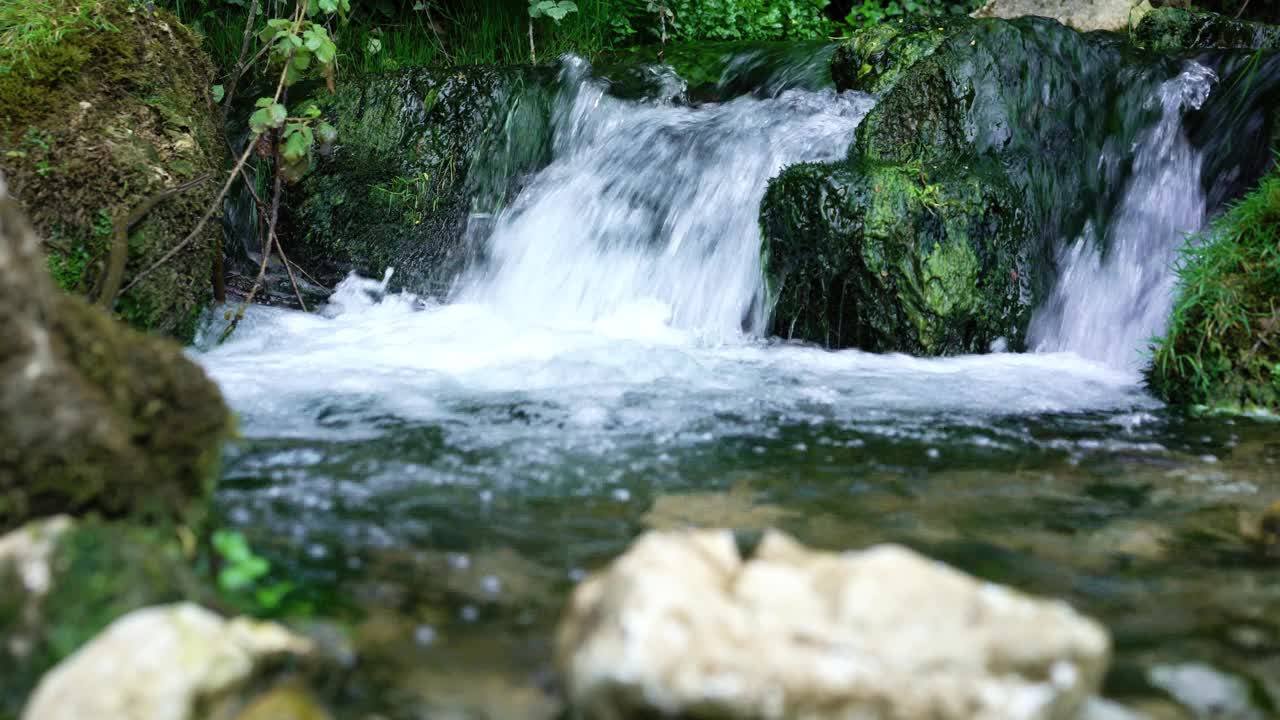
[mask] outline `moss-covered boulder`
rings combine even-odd
[[[945,39],[965,28],[968,24],[964,19],[952,18],[941,20],[930,18],[912,18],[872,26],[854,33],[848,40],[837,47],[831,60],[831,74],[837,88],[841,90],[854,90],[871,93],[881,93],[891,88],[902,74],[913,66],[916,61],[933,53]]]
[[[331,154],[321,159],[312,173],[290,191],[281,234],[293,260],[326,285],[331,284],[352,270],[379,277],[387,267],[396,267],[396,285],[426,292],[440,291],[465,263],[470,247],[462,238],[472,212],[483,218],[495,212],[521,178],[550,161],[550,108],[556,80],[552,68],[421,68],[347,79],[324,104],[329,120],[338,128],[339,142]]]
[[[1206,406],[1215,409],[1280,411],[1280,173],[1274,172],[1252,193],[1215,221],[1200,242],[1186,249],[1179,268],[1179,289],[1167,333],[1158,341],[1147,377],[1149,386],[1160,397],[1173,404]]]
[[[143,512],[165,516],[185,515],[207,496],[215,476],[221,443],[229,430],[230,418],[217,387],[170,340],[140,335],[78,297],[57,290],[47,272],[39,240],[12,199],[7,197],[0,179],[0,335],[5,341],[0,346],[0,532],[32,516],[93,510],[109,514]]]
[[[157,193],[211,173],[211,180],[155,205],[128,233],[124,281],[151,266],[188,234],[216,195],[226,150],[209,91],[214,71],[192,33],[167,12],[127,0],[52,0],[40,3],[19,2],[6,7],[0,29],[0,169],[46,242],[48,263],[59,285],[75,294],[98,297],[116,224]],[[120,297],[115,309],[130,325],[187,340],[193,335],[198,315],[211,299],[211,272],[219,248],[220,229],[212,222],[199,238]]]
[[[1138,24],[1133,34],[1134,42],[1140,46],[1156,52],[1238,48],[1269,50],[1280,49],[1280,26],[1239,19],[1208,12],[1200,12],[1174,7],[1162,7],[1146,15]]]
[[[998,338],[1021,338],[1030,317],[1023,246],[1029,230],[1022,210],[1000,168],[993,163],[976,161],[966,166],[828,165],[810,164],[789,167],[770,185],[762,214],[776,331],[785,336],[818,341],[828,346],[934,355],[986,352]]]

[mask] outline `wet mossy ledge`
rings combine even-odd
[[[209,94],[214,72],[196,37],[170,13],[128,0],[19,0],[3,4],[0,40],[0,169],[45,242],[49,268],[59,286],[73,294],[96,298],[105,274],[114,225],[156,194],[210,173],[210,181],[157,203],[128,233],[124,284],[157,262],[192,230],[215,196],[226,153],[218,114]],[[220,245],[220,229],[211,222],[201,236],[118,298],[116,314],[136,328],[190,341],[199,316],[212,298],[211,275]]]
[[[1200,12],[1174,7],[1163,7],[1146,14],[1133,30],[1133,41],[1139,46],[1155,52],[1242,48],[1261,50],[1280,50],[1280,26],[1239,19],[1208,12]]]
[[[323,283],[331,286],[351,271],[377,278],[389,267],[395,267],[394,286],[437,295],[481,248],[463,238],[473,214],[480,223],[498,210],[524,178],[550,161],[551,100],[556,90],[557,68],[550,67],[418,68],[346,78],[334,94],[319,100],[330,122],[337,128],[339,140],[332,152],[318,159],[312,173],[290,188],[282,212],[281,238],[295,261]]]
[[[1150,388],[1160,397],[1173,404],[1198,406],[1212,410],[1280,413],[1280,171],[1273,171],[1259,187],[1214,222],[1209,230],[1185,249],[1178,269],[1179,289],[1167,333],[1157,342],[1147,378]]]

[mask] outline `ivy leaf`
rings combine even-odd
[[[216,84],[211,87],[211,92],[214,103],[221,103],[225,96],[225,89],[223,85],[219,84]]]
[[[289,163],[295,163],[305,158],[309,152],[313,142],[313,132],[307,125],[299,123],[291,123],[286,130],[285,135],[286,139],[281,152],[282,157]]]
[[[272,102],[271,98],[263,98],[258,101],[259,109],[250,116],[250,128],[257,134],[261,134],[268,129],[279,128],[285,121],[287,117],[287,109],[281,104]],[[268,101],[266,105],[261,104],[264,100]]]

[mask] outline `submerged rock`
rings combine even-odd
[[[394,265],[396,285],[421,292],[441,293],[465,263],[469,252],[477,252],[464,239],[470,214],[477,213],[480,222],[501,207],[512,187],[550,160],[550,99],[555,87],[553,71],[547,68],[421,68],[345,79],[334,96],[322,102],[328,117],[338,130],[338,144],[290,194],[283,212],[282,237],[293,259],[324,284],[333,285],[351,270],[375,278]]]
[[[1010,19],[1028,16],[1049,18],[1080,31],[1124,31],[1136,24],[1153,9],[1148,0],[990,0],[971,15],[977,18],[999,18]]]
[[[43,678],[21,716],[23,720],[81,720],[85,718],[111,718],[115,720],[196,720],[223,716],[235,696],[269,661],[288,656],[305,656],[312,651],[311,644],[278,625],[239,618],[226,620],[199,606],[185,603],[141,609],[121,618]],[[311,714],[293,716],[300,720],[324,717],[308,706]]]
[[[64,512],[76,513],[94,510],[111,515],[138,511],[171,517],[186,515],[206,497],[215,476],[221,443],[230,430],[230,418],[217,387],[170,341],[137,334],[79,298],[57,290],[45,270],[38,238],[0,182],[0,337],[6,338],[0,352],[0,530],[10,529],[27,518]]]
[[[1011,589],[979,581],[898,546],[883,546],[841,555],[811,551],[780,534],[768,533],[751,559],[741,559],[729,531],[647,533],[608,568],[576,588],[557,635],[557,661],[571,704],[587,718],[658,716],[700,718],[843,718],[991,720],[1075,718],[1097,688],[1110,657],[1106,630],[1060,603],[1036,599]]]
[[[48,264],[58,285],[69,292],[98,299],[115,237],[115,225],[163,191],[208,174],[210,180],[155,204],[129,231],[122,285],[157,262],[190,232],[218,192],[226,150],[217,114],[208,92],[215,73],[193,34],[167,11],[147,9],[127,0],[101,0],[90,3],[55,0],[17,5],[9,20],[22,25],[24,7],[34,27],[56,15],[62,23],[52,41],[16,42],[0,50],[0,169],[45,241]],[[167,334],[186,341],[193,337],[198,317],[212,297],[211,276],[220,246],[220,227],[212,221],[197,239],[118,298],[115,311],[135,328]]]
[[[1000,338],[1019,338],[1025,332],[1030,310],[1024,244],[1031,231],[1013,190],[997,165],[975,160],[964,166],[905,166],[877,164],[792,166],[771,182],[762,213],[776,333],[817,341],[831,347],[856,347],[872,351],[938,355],[984,352]]]
[[[1280,49],[1280,26],[1239,19],[1208,12],[1198,12],[1176,7],[1162,7],[1143,17],[1134,32],[1134,43],[1156,52],[1174,52],[1190,50],[1241,48],[1265,50]]]

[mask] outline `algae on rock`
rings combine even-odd
[[[806,338],[829,346],[935,355],[986,352],[997,339],[1020,338],[1029,319],[1026,259],[1022,247],[1030,228],[1010,186],[994,163],[976,160],[965,166],[902,166],[868,163],[847,166],[811,164],[790,167],[771,183],[762,210],[773,313],[788,324],[775,329],[784,336]]]
[[[222,172],[226,149],[209,89],[215,73],[194,35],[171,14],[123,0],[56,1],[15,5],[11,12],[32,14],[4,31],[0,45],[0,169],[46,242],[49,265],[60,287],[79,295],[94,295],[103,275],[114,224],[155,194],[206,174]],[[213,222],[194,242],[118,299],[117,313],[135,327],[188,341],[212,295],[211,275],[219,248],[220,229]],[[217,193],[216,180],[165,200],[147,213],[129,234],[125,280],[151,266],[188,234]],[[42,23],[58,24],[57,32],[23,35],[25,27]]]
[[[185,516],[204,502],[214,480],[222,442],[230,430],[230,417],[217,387],[170,340],[138,334],[82,300],[57,289],[46,272],[38,238],[0,182],[0,336],[6,339],[0,350],[0,531],[14,526],[27,518],[57,513],[97,511],[110,515],[143,512],[164,517]]]
[[[396,286],[440,294],[475,249],[463,237],[472,212],[483,218],[496,212],[514,184],[550,160],[550,93],[554,91],[554,76],[548,68],[519,67],[513,68],[474,67],[449,69],[421,68],[352,78],[341,84],[336,95],[322,101],[331,123],[339,130],[339,142],[330,156],[320,159],[314,171],[288,192],[281,234],[290,256],[324,284],[331,285],[352,270],[375,278],[394,265]]]
[[[1208,12],[1200,12],[1174,7],[1162,7],[1146,15],[1138,24],[1133,33],[1135,43],[1147,49],[1158,52],[1239,48],[1262,50],[1280,49],[1280,26],[1239,19]]]

